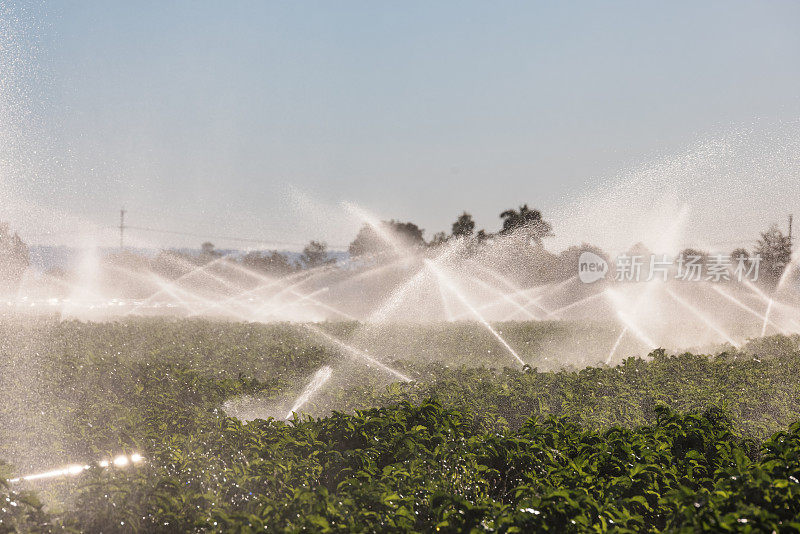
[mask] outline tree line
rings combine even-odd
[[[556,256],[544,250],[543,241],[553,235],[553,225],[543,217],[542,212],[523,203],[519,208],[507,209],[500,213],[501,226],[496,232],[476,231],[476,224],[472,215],[464,210],[451,225],[450,232],[436,232],[429,241],[424,238],[424,230],[412,222],[404,222],[393,219],[382,221],[375,225],[364,224],[348,247],[348,253],[351,260],[379,259],[384,255],[399,251],[405,252],[439,247],[452,240],[463,240],[466,244],[465,250],[477,253],[488,243],[499,238],[518,244],[527,243],[530,247],[504,248],[505,255],[528,254],[535,258],[527,263],[529,270],[549,271],[570,276],[574,275],[578,257],[582,251],[589,250],[609,260],[609,255],[597,247],[585,243],[571,247]],[[224,258],[226,262],[235,261],[247,268],[277,276],[281,276],[302,270],[336,265],[336,261],[324,241],[311,240],[294,261],[286,253],[275,250],[248,252],[237,259]],[[750,261],[757,255],[760,259],[760,272],[764,285],[775,287],[791,260],[792,250],[791,238],[782,232],[776,224],[761,233],[754,249],[737,248],[729,254],[732,261]],[[127,267],[146,268],[169,278],[180,276],[188,266],[201,266],[224,257],[211,242],[203,242],[198,255],[174,250],[163,250],[154,258],[149,258],[126,251],[110,255],[108,259],[113,263]],[[12,233],[8,224],[0,223],[0,288],[7,291],[17,286],[30,262],[28,248],[17,233]],[[708,262],[710,254],[703,250],[688,248],[680,252],[684,257],[697,256],[703,265]],[[632,247],[628,254],[644,253],[645,249],[640,243]]]

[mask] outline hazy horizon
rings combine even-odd
[[[554,250],[586,240],[612,250],[654,238],[675,213],[686,208],[686,223],[675,243],[725,249],[752,242],[773,221],[784,227],[798,187],[800,52],[800,4],[717,2],[583,4],[569,8],[555,4],[449,5],[348,3],[320,4],[177,2],[127,4],[78,1],[67,4],[21,3],[0,5],[0,104],[0,199],[0,214],[31,244],[118,244],[119,207],[127,208],[127,225],[179,232],[166,234],[129,230],[126,239],[131,246],[196,247],[206,236],[221,248],[247,248],[242,242],[219,240],[216,235],[265,240],[254,248],[297,249],[313,238],[340,249],[352,240],[360,224],[340,204],[351,202],[382,218],[413,221],[431,235],[446,230],[464,209],[474,215],[479,229],[498,230],[500,211],[526,203],[543,211],[557,235],[544,244]]]

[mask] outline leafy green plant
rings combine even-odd
[[[79,477],[12,485],[4,481],[13,470],[0,468],[0,532],[98,531],[109,532],[301,531],[320,532],[533,532],[796,530],[800,519],[800,427],[798,339],[777,337],[757,341],[742,350],[713,356],[654,352],[646,358],[630,358],[613,367],[589,367],[578,370],[493,368],[482,347],[463,357],[470,365],[451,366],[439,357],[394,359],[389,363],[417,379],[412,383],[389,383],[381,373],[350,363],[345,381],[321,392],[306,408],[323,417],[298,416],[287,422],[267,418],[244,423],[221,410],[224,401],[245,395],[268,404],[295,393],[320,365],[344,365],[342,356],[293,325],[263,325],[146,319],[114,324],[54,323],[1,325],[0,358],[8,372],[2,375],[0,456],[42,463],[47,468],[137,451],[147,460],[137,468],[90,469]],[[465,326],[438,327],[438,355]],[[520,323],[515,335],[549,335]],[[353,325],[325,325],[344,338]]]

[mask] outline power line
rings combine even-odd
[[[171,230],[123,224],[124,229],[194,237],[202,239],[210,239],[267,245],[296,246],[304,246],[308,243],[288,241],[256,239],[255,238],[211,235],[200,233]],[[120,229],[120,226],[99,226],[92,230],[64,230],[31,234],[26,234],[27,238],[33,238],[64,235],[88,235],[107,230]],[[697,242],[683,242],[681,247],[696,247],[701,248],[709,246],[738,245],[752,243],[753,239],[741,239],[737,240],[706,242],[701,244]],[[339,249],[346,249],[349,245],[328,245],[332,248]]]
[[[28,237],[38,237],[59,235],[82,234],[86,235],[109,229],[118,228],[120,233],[120,248],[124,248],[124,233],[126,229],[157,233],[195,237],[201,239],[208,239],[265,245],[272,245],[298,247],[304,247],[307,243],[289,241],[257,239],[248,237],[241,237],[217,235],[210,235],[201,233],[172,230],[140,226],[126,225],[124,221],[127,210],[123,207],[120,211],[120,221],[119,226],[104,226],[98,227],[94,230],[71,230],[41,233],[37,234],[29,234]],[[741,240],[719,241],[711,243],[705,243],[704,246],[743,245],[741,244],[753,241],[742,239]],[[789,215],[789,238],[791,243],[792,235],[792,215]],[[336,245],[328,245],[333,249],[347,249],[348,245]],[[688,243],[684,242],[683,247],[704,247],[695,243]]]
[[[120,211],[120,223],[119,227],[120,233],[120,250],[124,249],[124,230],[125,228],[124,219],[126,211],[123,205]]]
[[[27,239],[43,237],[67,235],[92,235],[102,231],[113,230],[120,230],[121,225],[124,230],[136,230],[150,232],[196,237],[202,239],[212,239],[226,241],[230,241],[268,245],[293,246],[305,246],[308,242],[298,242],[274,240],[269,240],[241,237],[224,236],[162,229],[138,226],[133,226],[122,223],[118,226],[99,226],[93,229],[85,230],[62,230],[29,234],[25,234]],[[328,245],[335,249],[348,247],[348,245]]]
[[[307,243],[274,240],[268,240],[240,237],[212,235],[190,232],[152,228],[148,227],[132,226],[125,226],[125,228],[143,231],[195,237],[203,239],[210,239],[267,245],[298,246],[305,246]],[[347,248],[347,245],[329,245],[334,248]]]
[[[69,235],[89,235],[97,233],[103,230],[118,228],[114,226],[105,226],[103,227],[97,227],[91,230],[63,230],[47,232],[35,233],[31,234],[27,233],[24,234],[28,239],[48,236]]]

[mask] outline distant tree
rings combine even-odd
[[[212,242],[204,242],[201,246],[201,255],[205,258],[210,260],[211,259],[217,258],[222,256],[222,253],[216,250]]]
[[[308,269],[335,263],[335,259],[329,257],[326,243],[312,240],[308,245],[306,245],[300,257],[301,264],[304,268]]]
[[[438,232],[434,234],[431,240],[428,244],[429,246],[434,247],[440,246],[448,241],[448,235],[444,232]]]
[[[628,256],[633,257],[637,256],[643,259],[648,259],[653,253],[643,242],[637,242],[631,246],[625,254]]]
[[[541,212],[535,209],[531,209],[525,204],[518,209],[520,210],[510,209],[505,211],[500,214],[501,219],[503,219],[503,226],[499,233],[501,235],[507,235],[513,233],[521,232],[524,236],[538,244],[541,244],[542,239],[553,235],[551,224],[543,220]]]
[[[698,249],[689,247],[684,249],[679,253],[679,257],[682,256],[685,262],[693,261],[699,264],[704,265],[708,263],[709,253]],[[698,258],[700,259],[693,259]]]
[[[26,269],[30,264],[28,247],[22,240],[17,233],[11,233],[9,226],[5,223],[0,223],[0,288],[5,291],[14,291],[18,286]]]
[[[687,281],[696,281],[709,274],[707,267],[709,264],[709,253],[699,249],[690,247],[682,250],[675,259],[676,270],[676,276],[682,280]]]
[[[393,245],[405,248],[421,247],[425,245],[423,230],[413,223],[392,220],[388,221],[381,221],[380,225],[381,231],[386,233],[386,237],[382,237],[373,226],[366,224],[360,229],[356,237],[349,247],[349,252],[352,257],[383,252],[393,249]],[[387,242],[388,238],[392,243]]]
[[[453,224],[451,234],[455,237],[468,237],[473,235],[475,223],[471,215],[464,211]]]
[[[391,220],[383,223],[393,235],[397,237],[400,242],[401,246],[412,247],[423,246],[425,242],[423,235],[424,231],[415,224],[410,222],[402,222],[394,220]]]
[[[358,257],[363,255],[376,253],[386,249],[388,245],[380,238],[378,234],[371,225],[365,224],[360,229],[355,238],[349,245],[348,252],[351,257]]]
[[[737,248],[732,251],[730,255],[731,261],[734,264],[738,263],[741,260],[747,262],[750,258],[750,254],[747,249],[743,248]]]
[[[297,268],[288,259],[285,255],[276,251],[272,251],[268,253],[254,251],[246,254],[241,260],[242,265],[251,269],[265,272],[271,274],[282,276],[293,272]]]
[[[579,246],[572,246],[566,249],[559,254],[556,259],[554,268],[556,279],[565,280],[578,274],[580,256],[585,252],[590,252],[603,259],[609,266],[609,271],[614,270],[609,255],[604,251],[598,247],[587,243],[584,243]],[[612,273],[609,278],[613,277]]]
[[[753,267],[751,254],[747,249],[740,247],[733,250],[730,255],[730,261],[731,269],[735,276],[746,276],[747,273],[750,273]],[[734,273],[740,273],[737,275]],[[759,269],[760,271],[760,264]]]
[[[773,224],[767,231],[761,233],[761,237],[758,241],[754,250],[755,254],[760,257],[759,278],[762,282],[769,286],[775,286],[779,281],[784,270],[791,260],[791,242],[788,236],[784,235],[780,230],[777,225]]]

